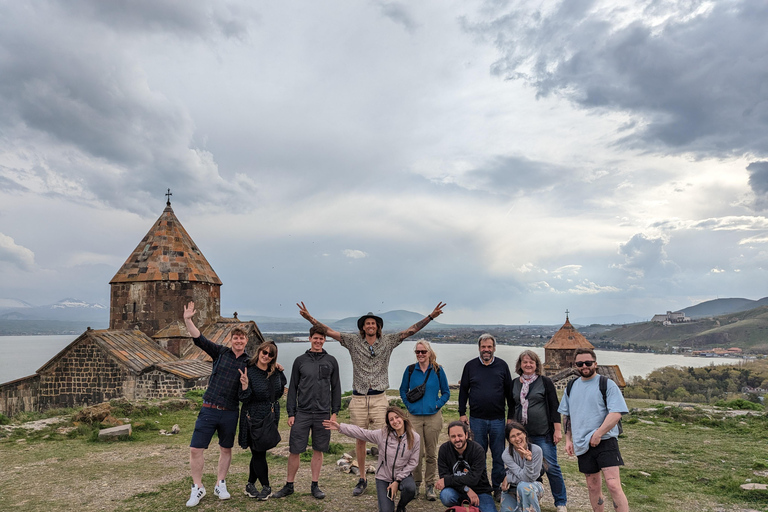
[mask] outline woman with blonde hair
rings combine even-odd
[[[255,355],[250,359],[245,371],[241,372],[239,398],[243,404],[241,408],[238,442],[242,448],[250,448],[252,453],[248,482],[245,489],[245,495],[261,500],[267,500],[271,494],[266,457],[266,451],[256,449],[252,444],[249,419],[264,419],[273,409],[275,424],[279,423],[279,399],[283,394],[287,380],[282,370],[282,366],[277,365],[278,347],[272,342],[264,342],[258,348]],[[260,492],[255,485],[258,479],[262,486]]]
[[[343,435],[376,444],[378,448],[378,463],[375,475],[379,512],[405,512],[407,504],[414,498],[416,489],[412,473],[419,459],[420,437],[414,430],[405,412],[398,407],[389,406],[386,411],[385,427],[381,429],[369,430],[351,424],[339,423],[331,419],[322,421],[326,428],[339,431]],[[396,494],[401,493],[399,501],[395,510]]]
[[[415,430],[422,438],[422,447],[418,465],[415,469],[414,476],[417,494],[422,481],[426,484],[425,498],[430,501],[435,501],[437,497],[434,487],[437,477],[437,453],[438,439],[443,426],[441,409],[450,398],[450,391],[445,371],[436,361],[436,354],[429,342],[425,340],[420,340],[415,343],[414,350],[417,362],[405,368],[399,391],[401,398],[408,411],[408,416]]]

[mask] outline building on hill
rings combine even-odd
[[[24,411],[90,405],[121,397],[131,399],[182,396],[188,389],[206,387],[211,371],[211,358],[195,346],[181,318],[184,304],[195,300],[197,315],[195,321],[204,335],[213,342],[229,346],[231,342],[231,331],[238,326],[248,334],[247,352],[253,355],[264,338],[255,321],[241,322],[236,318],[223,318],[220,314],[220,280],[201,252],[176,217],[168,201],[160,217],[111,281],[110,328],[105,330],[87,330],[39,369],[35,374],[0,385],[0,413],[11,415]]]
[[[574,366],[575,357],[574,352],[577,348],[586,348],[594,350],[594,346],[570,323],[567,310],[566,319],[563,325],[544,346],[545,352],[545,361],[542,368],[544,374],[552,379],[557,389],[564,389],[571,380],[578,378],[580,374]],[[622,391],[626,386],[626,382],[618,365],[603,365],[598,362],[598,373],[614,380]]]
[[[677,312],[667,311],[666,314],[657,314],[652,317],[651,322],[661,323],[664,325],[671,325],[675,323],[682,323],[691,322],[693,318],[686,317],[684,312],[680,311]]]

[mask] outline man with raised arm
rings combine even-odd
[[[601,472],[611,495],[614,509],[618,512],[628,512],[628,502],[620,481],[620,473],[619,466],[623,465],[617,439],[619,432],[617,425],[623,414],[629,411],[619,388],[614,381],[597,373],[596,355],[592,349],[578,348],[575,352],[575,365],[580,375],[563,395],[558,411],[563,417],[563,423],[567,425],[565,450],[568,455],[577,455],[579,471],[585,474],[591,506],[594,512],[604,512],[604,499],[602,495]]]
[[[217,481],[214,492],[221,500],[230,499],[225,480],[230,465],[239,415],[239,402],[238,393],[241,371],[245,370],[249,355],[244,351],[248,340],[246,332],[239,328],[232,329],[231,348],[226,346],[213,343],[204,337],[192,321],[195,310],[194,302],[190,302],[184,308],[183,318],[187,329],[195,344],[208,354],[213,360],[213,369],[203,400],[203,404],[196,422],[190,446],[190,468],[193,481],[190,497],[186,504],[187,507],[195,507],[206,493],[202,483],[204,460],[204,452],[208,447],[214,433],[218,434],[220,450]]]
[[[303,302],[297,303],[301,316],[317,327],[329,337],[337,341],[350,352],[353,368],[353,395],[349,407],[351,423],[365,429],[371,430],[384,427],[386,410],[389,402],[384,392],[389,388],[388,375],[388,367],[392,351],[407,338],[415,334],[442,313],[445,304],[440,302],[429,315],[406,330],[398,333],[382,334],[383,320],[371,312],[359,318],[357,324],[359,333],[340,333],[321,323],[311,316]],[[364,492],[367,486],[365,467],[366,441],[356,440],[356,455],[360,471],[360,478],[353,491],[353,496],[359,496]]]

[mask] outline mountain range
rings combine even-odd
[[[106,328],[109,323],[109,308],[101,304],[88,302],[74,298],[65,298],[55,303],[42,306],[33,306],[22,300],[10,298],[0,298],[0,334],[37,333],[55,334],[62,329],[67,333],[82,331],[88,326],[95,328]],[[757,300],[738,298],[720,298],[703,302],[680,310],[693,319],[710,318],[747,311],[763,306],[768,306],[768,296]],[[297,315],[292,317],[240,316],[241,320],[254,320],[263,332],[306,332],[310,324]],[[385,330],[390,332],[404,330],[424,318],[424,314],[403,310],[396,310],[377,314],[384,320]],[[573,322],[577,327],[596,324],[607,325],[620,325],[643,324],[647,319],[630,314],[607,317],[581,318]],[[340,319],[320,319],[323,323],[341,332],[352,332],[357,330],[357,315]],[[433,331],[447,329],[501,327],[497,325],[451,324],[434,321],[429,324],[428,329]],[[534,326],[518,326],[524,328]]]

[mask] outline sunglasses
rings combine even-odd
[[[414,350],[415,354],[421,355],[425,355],[429,353],[428,352],[427,350]]]
[[[264,349],[262,349],[261,352],[262,355],[267,355],[273,358],[274,356],[274,355],[271,351]]]
[[[369,345],[370,357],[372,358],[376,356],[376,353],[373,347]]]
[[[581,368],[583,366],[591,367],[592,365],[596,363],[596,361],[579,361],[574,363],[577,367]]]

